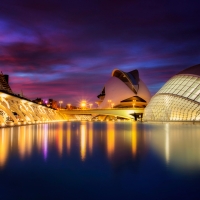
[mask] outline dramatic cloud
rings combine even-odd
[[[137,68],[139,71],[144,82],[148,85],[152,95],[172,76],[187,67],[200,63],[200,32],[199,1],[174,1],[170,0],[166,1],[160,1],[156,0],[150,1],[138,0],[110,1],[50,0],[8,0],[1,3],[0,14],[0,70],[4,73],[10,75],[10,84],[14,92],[19,93],[23,91],[24,95],[32,99],[39,97],[46,98],[53,98],[57,100],[63,99],[65,103],[76,104],[81,98],[85,98],[92,102],[95,102],[97,96],[110,76],[113,69],[118,68],[125,71],[130,71]]]

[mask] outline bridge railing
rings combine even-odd
[[[86,110],[142,110],[145,108],[106,108],[100,109],[98,108],[94,109],[90,108],[92,109],[89,108],[87,109],[59,109],[62,110],[81,110],[79,111]]]

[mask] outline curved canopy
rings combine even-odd
[[[139,74],[138,70],[135,70],[128,72],[127,73],[117,69],[115,69],[114,71],[113,69],[112,75],[113,77],[117,77],[118,78],[122,81],[136,94],[137,94],[139,87]]]
[[[200,64],[194,66],[192,66],[178,73],[177,75],[180,74],[191,74],[200,76]]]

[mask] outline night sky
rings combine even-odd
[[[121,0],[109,1],[93,0],[89,1],[79,0],[2,0],[0,6],[0,70],[5,74],[10,74],[10,83],[12,90],[16,93],[20,93],[22,89],[25,96],[32,99],[39,97],[46,99],[51,98],[58,100],[63,100],[65,104],[70,103],[74,105],[83,98],[93,103],[97,99],[96,97],[101,91],[105,83],[109,78],[113,69],[120,69],[124,71],[130,71],[134,69],[138,69],[143,80],[148,86],[151,93],[155,94],[166,81],[181,70],[196,64],[200,63],[200,0],[156,0]]]

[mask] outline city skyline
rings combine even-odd
[[[0,36],[1,46],[0,61],[2,73],[10,75],[10,86],[15,93],[19,93],[23,90],[24,95],[30,99],[41,98],[45,99],[52,98],[56,100],[63,100],[65,104],[70,103],[75,104],[82,99],[86,99],[90,102],[97,100],[97,96],[111,75],[112,69],[119,69],[127,72],[138,68],[141,78],[148,87],[152,95],[156,93],[168,79],[180,71],[191,66],[200,63],[200,32],[199,23],[200,21],[198,13],[199,2],[181,1],[176,2],[172,1],[118,1],[93,1],[89,2],[77,1],[31,1],[9,0],[1,4],[0,16],[1,38]]]

